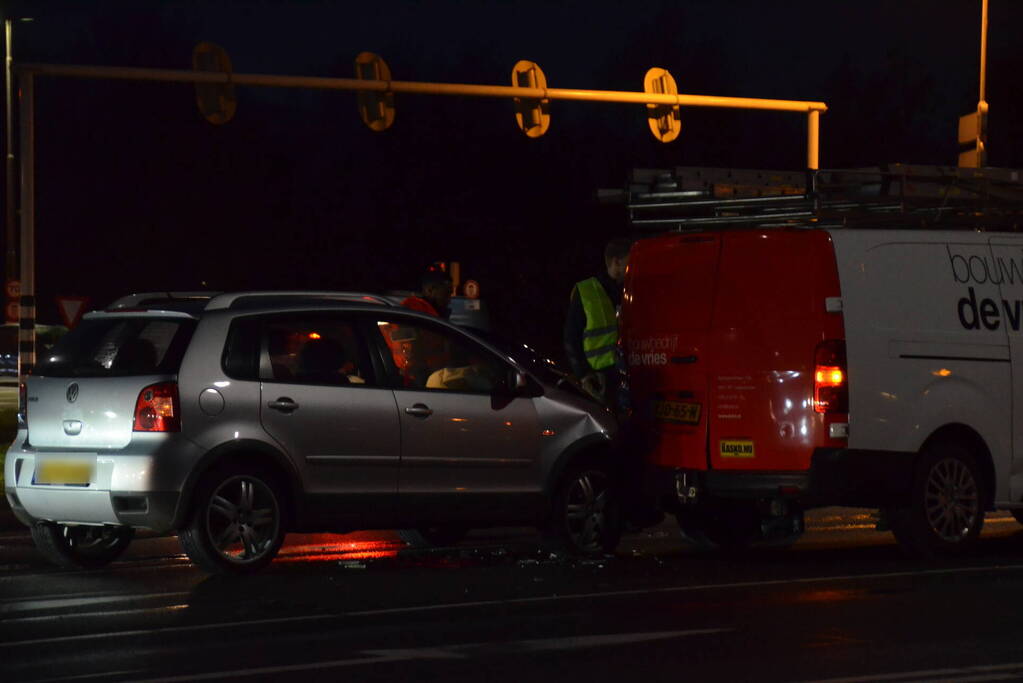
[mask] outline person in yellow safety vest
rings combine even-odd
[[[621,303],[622,290],[631,242],[626,239],[614,239],[605,246],[604,255],[606,270],[598,275],[577,283],[570,294],[570,304],[563,331],[564,348],[572,371],[587,391],[617,413],[620,411],[618,392],[620,370],[616,367],[618,335],[617,313]]]

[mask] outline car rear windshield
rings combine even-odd
[[[141,317],[110,317],[86,320],[66,335],[49,351],[43,354],[34,370],[33,375],[59,377],[127,376],[176,373],[197,321],[187,318]]]

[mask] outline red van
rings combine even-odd
[[[801,532],[800,507],[789,504],[808,496],[811,459],[817,448],[844,448],[848,405],[844,371],[844,333],[842,316],[828,310],[828,301],[841,297],[834,252],[828,232],[819,230],[773,229],[670,234],[638,242],[631,253],[622,310],[623,343],[637,419],[650,437],[648,461],[667,475],[664,488],[675,501],[683,531],[721,543],[740,543],[760,533],[785,535]],[[727,505],[710,503],[725,498]]]

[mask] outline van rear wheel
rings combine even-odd
[[[676,517],[683,540],[702,548],[734,552],[746,549],[759,538],[760,516],[753,501],[747,502],[715,503],[703,503],[691,509],[684,509],[677,513]]]
[[[97,568],[107,565],[122,555],[129,545],[135,532],[131,527],[106,525],[102,526],[72,525],[57,524],[52,522],[38,522],[31,527],[31,534],[37,548],[47,560],[56,565],[67,568]]]
[[[914,480],[909,508],[888,511],[891,529],[901,546],[910,554],[926,558],[938,555],[957,554],[966,551],[976,543],[984,522],[984,490],[978,467],[972,453],[962,444],[951,442],[930,445],[923,451]]]

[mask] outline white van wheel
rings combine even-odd
[[[940,554],[952,554],[962,552],[974,545],[983,525],[984,517],[984,495],[983,484],[974,457],[964,446],[955,442],[931,445],[922,454],[915,479],[909,508],[891,512],[891,528],[899,543],[912,554],[927,557]]]

